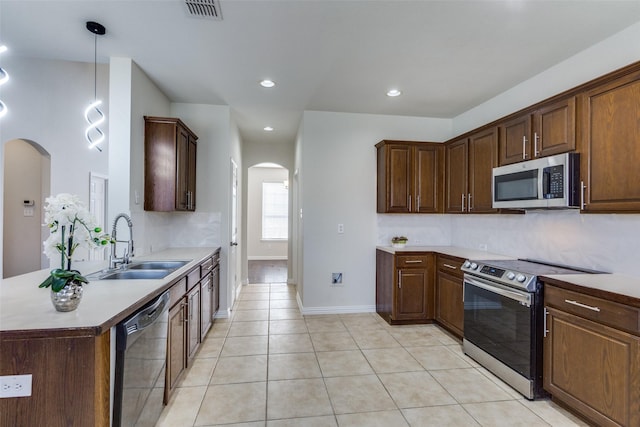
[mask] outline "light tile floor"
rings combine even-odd
[[[232,319],[218,319],[198,352],[194,363],[162,414],[156,427],[228,426],[265,427],[428,426],[581,426],[587,425],[548,400],[530,402],[462,353],[460,342],[435,325],[389,326],[376,313],[302,316],[297,308],[294,287],[283,284],[245,285],[234,308]]]

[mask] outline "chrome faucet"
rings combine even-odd
[[[116,268],[118,264],[125,265],[130,263],[134,253],[133,231],[132,229],[133,225],[130,217],[124,213],[120,213],[115,218],[113,224],[111,236],[113,242],[109,259],[109,268],[112,269]],[[121,218],[126,220],[129,230],[129,241],[117,240],[117,223]],[[122,257],[117,257],[116,248],[118,242],[123,243],[127,243],[127,246]]]

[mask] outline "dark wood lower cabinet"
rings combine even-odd
[[[0,398],[0,426],[58,426],[83,427],[87,426],[108,427],[110,423],[110,335],[109,330],[96,337],[94,329],[81,330],[65,329],[37,331],[0,331],[0,375],[32,375],[32,395],[28,397],[8,398]]]
[[[439,271],[437,275],[436,288],[436,320],[446,328],[460,337],[463,337],[464,320],[463,285],[462,279],[452,275],[445,273]]]
[[[560,304],[570,304],[569,310],[584,310],[584,316],[572,314],[562,309],[546,306],[547,335],[544,339],[544,388],[552,394],[554,400],[559,401],[576,411],[598,426],[640,426],[640,337],[596,321],[598,317],[607,322],[615,318],[619,311],[608,311],[610,304],[599,307],[600,311],[586,309],[575,305],[574,299],[566,298],[559,294],[561,299],[557,299]],[[550,298],[551,303],[555,305],[555,300]],[[549,293],[545,289],[545,298]]]
[[[165,403],[168,403],[171,394],[179,382],[186,368],[186,355],[185,351],[186,343],[185,323],[186,317],[186,300],[184,298],[171,308],[169,312],[169,323],[167,355],[167,365],[165,395]]]
[[[434,255],[430,253],[420,253],[400,252],[395,255],[381,250],[377,250],[376,259],[377,268],[376,277],[376,310],[381,317],[391,324],[426,323],[433,321],[434,315],[435,292],[434,283]]]

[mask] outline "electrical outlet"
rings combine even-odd
[[[26,374],[28,375],[5,376],[0,376],[0,398],[26,397],[31,396],[32,388],[32,374]]]
[[[344,224],[338,224],[338,234],[343,234],[344,232]]]

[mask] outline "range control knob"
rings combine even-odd
[[[474,262],[472,262],[470,266],[470,267],[472,270],[476,270],[478,268],[478,264]]]
[[[510,271],[509,270],[506,274],[507,279],[512,280],[514,280],[515,276],[515,273],[514,273]]]
[[[516,279],[517,281],[522,283],[523,282],[526,280],[526,276],[525,276],[522,274],[518,274],[516,277]]]
[[[468,268],[469,268],[471,264],[468,260],[463,263],[463,267]]]

